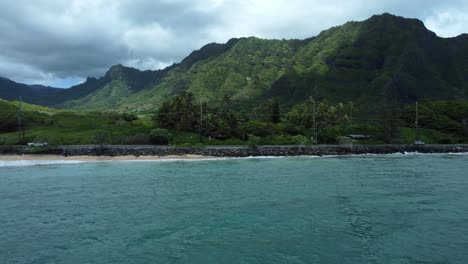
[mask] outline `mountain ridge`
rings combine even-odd
[[[253,105],[263,100],[274,97],[280,98],[283,104],[292,105],[310,96],[331,101],[343,101],[352,100],[364,106],[370,102],[381,103],[411,103],[418,99],[465,100],[468,90],[468,33],[452,38],[442,38],[426,28],[423,22],[417,19],[409,19],[385,13],[360,22],[353,21],[322,31],[317,36],[301,40],[270,40],[255,38],[233,38],[224,44],[210,43],[191,53],[183,60],[164,69],[143,71],[121,65],[112,66],[102,78],[89,78],[83,83],[62,91],[50,90],[36,99],[29,97],[24,101],[62,108],[87,109],[109,109],[143,111],[152,111],[165,100],[183,91],[188,91],[199,97],[205,97],[212,101],[227,94],[240,104]],[[6,91],[0,83],[0,99]]]

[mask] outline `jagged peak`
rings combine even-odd
[[[124,68],[126,67],[121,64],[117,64],[110,67],[112,68],[109,69],[119,69]]]
[[[141,71],[135,68],[127,67],[121,64],[118,64],[113,66],[106,72],[105,77],[105,79],[110,80],[119,80],[123,79],[125,74],[130,71]]]
[[[113,66],[107,71],[105,75],[105,79],[112,80],[120,79],[122,78],[122,74],[123,66],[120,64]]]
[[[422,28],[423,29],[427,30],[426,26],[424,24],[421,20],[414,18],[408,18],[388,13],[382,13],[384,14],[370,16],[370,18],[362,22],[365,23],[384,23],[393,22],[398,24],[399,25],[410,25]]]

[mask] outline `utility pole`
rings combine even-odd
[[[203,104],[202,99],[204,98],[200,98],[200,114],[199,135],[199,140],[201,144],[202,142],[202,134],[203,118]]]
[[[22,103],[22,97],[20,96],[19,106],[18,113],[18,137],[19,141],[21,141],[23,140],[25,135],[24,128],[24,117]]]
[[[316,123],[316,108],[315,99],[312,98],[313,108],[313,135],[314,143],[317,144],[318,144],[317,130]]]
[[[419,120],[419,105],[417,101],[416,104],[416,116],[415,120],[416,134],[416,142],[419,142],[420,141],[420,137]]]
[[[314,128],[314,136],[315,144],[318,144],[318,135],[316,118],[316,104],[315,99],[317,96],[319,83],[318,85],[318,79],[317,79],[315,84],[313,104],[313,110]]]
[[[316,114],[316,104],[314,99],[313,104],[313,112],[314,128],[314,132],[315,144],[318,144],[318,133],[317,129]]]

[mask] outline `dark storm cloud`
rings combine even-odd
[[[49,7],[46,12],[42,12],[39,1],[33,1],[21,3],[2,1],[0,11],[0,31],[2,35],[0,42],[0,57],[2,61],[0,65],[0,76],[6,71],[14,71],[11,66],[19,65],[22,69],[11,73],[9,77],[21,81],[30,81],[53,78],[82,77],[89,75],[100,75],[111,64],[118,63],[124,59],[127,51],[125,46],[118,42],[114,42],[111,34],[107,33],[98,27],[95,31],[92,27],[81,28],[75,24],[70,16],[66,14],[68,6],[44,1],[43,9]],[[30,76],[23,76],[19,78],[15,78],[15,74],[22,75],[25,67]]]
[[[430,29],[442,36],[452,36],[462,33],[468,26],[468,19],[464,17],[468,9],[468,0],[441,1],[437,0],[398,0],[386,1],[364,0],[167,0],[74,0],[66,1],[44,0],[26,0],[8,1],[0,1],[0,75],[17,81],[48,84],[60,83],[65,85],[90,76],[102,76],[110,66],[120,63],[142,69],[156,69],[180,60],[193,50],[213,41],[224,42],[230,38],[251,35],[268,38],[302,38],[312,36],[327,28],[352,20],[363,20],[373,14],[387,12],[423,20]]]

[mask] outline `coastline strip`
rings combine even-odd
[[[158,156],[135,156],[131,155],[121,156],[96,156],[92,155],[70,156],[57,155],[41,154],[27,154],[25,155],[0,155],[0,161],[17,161],[21,160],[34,161],[58,161],[56,160],[65,161],[140,161],[163,160],[175,160],[182,159],[191,160],[212,159],[216,157],[214,157],[199,155],[180,155]]]

